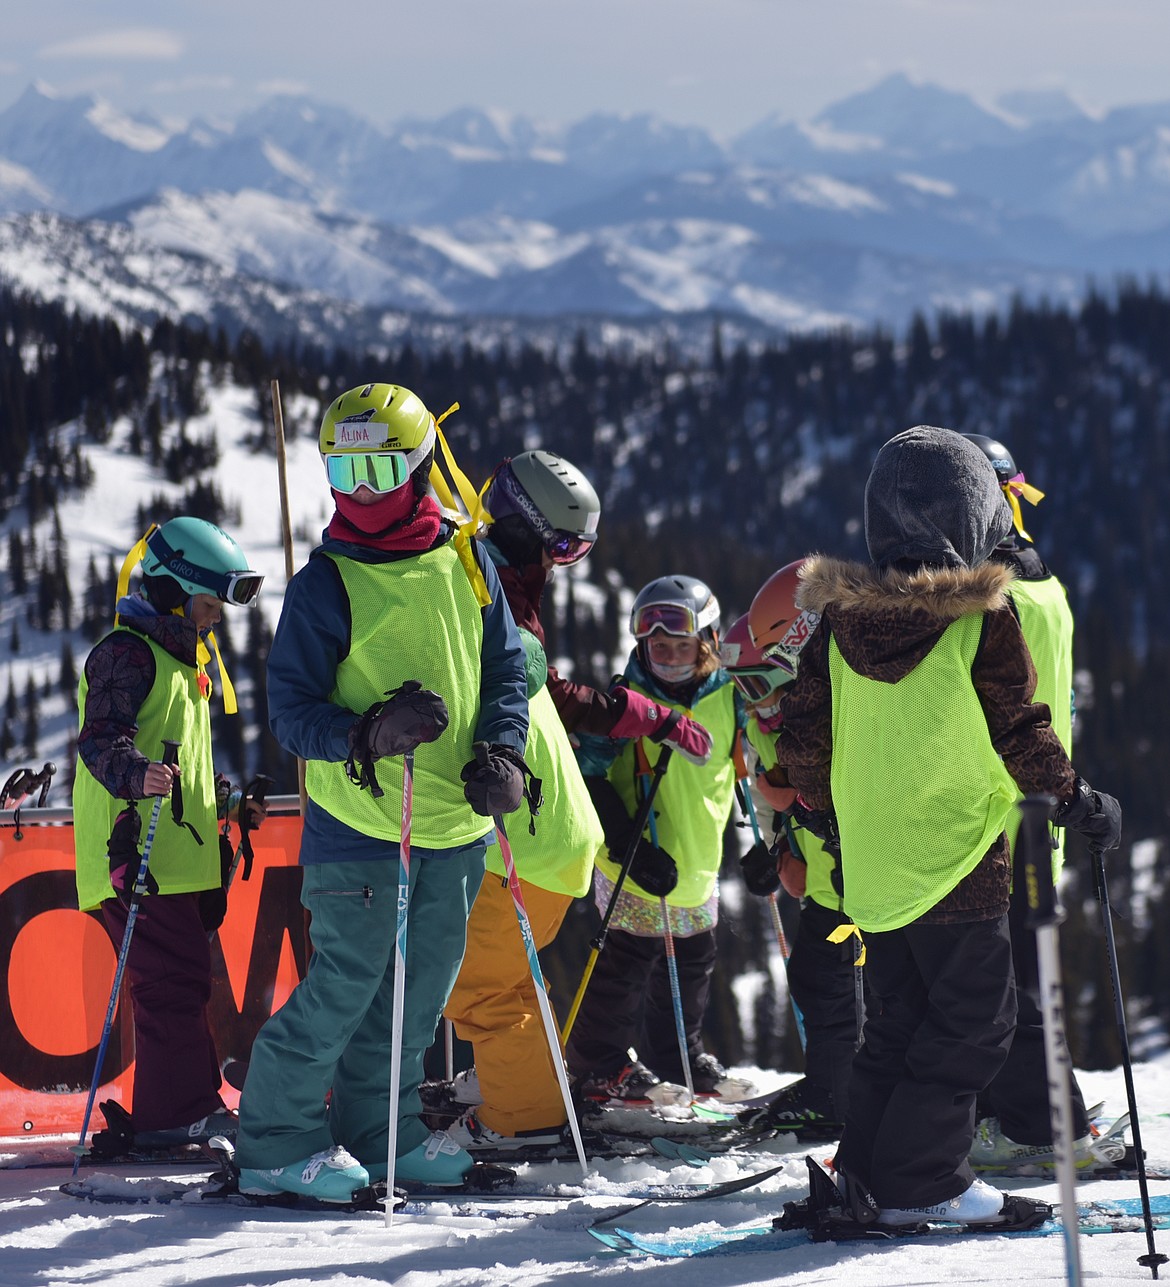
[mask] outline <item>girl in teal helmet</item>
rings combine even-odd
[[[216,526],[194,517],[179,517],[149,531],[127,556],[120,579],[115,626],[89,653],[79,685],[80,732],[73,802],[79,908],[98,911],[116,950],[121,944],[143,831],[155,797],[172,795],[172,808],[161,811],[149,857],[147,898],[136,923],[127,960],[134,1014],[136,1056],[131,1124],[140,1147],[195,1142],[235,1128],[221,1101],[219,1063],[205,1013],[212,985],[208,934],[222,918],[222,867],[216,835],[219,816],[228,810],[227,791],[218,792],[212,761],[209,701],[212,684],[206,668],[224,603],[252,603],[264,578],[250,569],[237,542]],[[163,761],[163,739],[179,743],[178,770]],[[128,594],[130,572],[141,559],[143,587]],[[223,670],[226,709],[236,709]],[[250,806],[254,824],[263,819],[263,805]]]

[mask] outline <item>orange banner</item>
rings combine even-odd
[[[22,815],[22,840],[16,841],[12,828],[0,828],[0,966],[5,976],[0,987],[0,1136],[79,1132],[118,957],[97,914],[77,911],[72,824],[40,825],[31,809]],[[231,890],[227,917],[212,943],[213,983],[210,1018],[221,1062],[247,1061],[256,1032],[302,977],[306,961],[304,922],[300,899],[300,816],[272,816],[254,836],[255,862],[249,882],[237,878]],[[106,1053],[97,1101],[110,1098],[129,1105],[134,1055],[128,996],[124,986]],[[224,1084],[224,1101],[234,1108],[239,1094]],[[103,1124],[95,1110],[93,1127]]]

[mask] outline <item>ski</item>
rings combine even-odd
[[[642,1233],[602,1221],[588,1228],[588,1233],[610,1249],[668,1259],[724,1254],[753,1254],[809,1245],[818,1239],[807,1229],[780,1229],[771,1224],[712,1230],[672,1231],[661,1234]],[[1044,1237],[1064,1234],[1058,1209],[1034,1228],[1005,1228],[993,1225],[969,1225],[947,1222],[930,1222],[906,1228],[843,1229],[820,1240],[827,1241],[858,1239],[882,1241],[929,1237]],[[1145,1231],[1141,1199],[1077,1203],[1078,1231],[1087,1236]],[[1150,1199],[1154,1229],[1170,1229],[1170,1195],[1162,1195]]]

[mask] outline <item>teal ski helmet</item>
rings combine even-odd
[[[169,578],[189,595],[209,594],[229,604],[246,605],[255,601],[264,579],[263,575],[248,568],[247,561],[238,543],[218,526],[201,519],[185,516],[175,518],[151,530],[144,539],[146,548],[141,564],[143,575],[149,583],[159,578]]]

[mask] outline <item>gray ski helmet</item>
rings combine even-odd
[[[1000,485],[1004,486],[1020,472],[1017,467],[1011,454],[1002,443],[986,435],[975,433],[965,433],[961,435],[976,445],[987,457],[995,470]]]
[[[532,450],[503,461],[497,469],[485,498],[485,506],[495,522],[517,518],[539,538],[541,546],[556,564],[572,564],[584,557],[596,540],[601,507],[596,491],[581,471],[561,456],[545,450]]]
[[[695,635],[717,649],[720,608],[718,601],[706,583],[696,578],[682,575],[670,575],[650,581],[636,596],[631,613],[630,628],[639,645],[656,630],[679,636]]]

